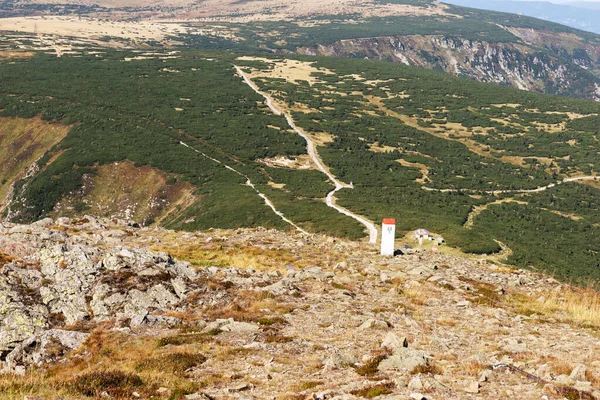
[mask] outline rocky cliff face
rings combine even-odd
[[[441,70],[447,73],[484,82],[513,86],[519,89],[565,95],[600,101],[600,79],[597,75],[600,70],[600,46],[587,43],[574,35],[514,28],[507,28],[511,33],[520,38],[521,42],[509,43],[494,43],[483,41],[466,40],[461,38],[435,35],[428,36],[414,35],[378,37],[343,40],[327,45],[298,49],[301,54],[362,58],[378,60],[388,60],[409,65]]]
[[[504,267],[485,257],[467,259],[442,253],[421,252],[392,258],[380,257],[370,245],[319,236],[292,235],[266,229],[185,233],[138,227],[125,221],[86,219],[48,219],[29,225],[0,225],[0,356],[6,373],[0,380],[1,393],[70,399],[101,398],[255,399],[272,397],[328,399],[388,398],[417,399],[449,398],[462,399],[517,398],[524,399],[597,398],[600,381],[599,346],[595,332],[580,325],[598,326],[598,319],[584,314],[598,298],[598,293],[568,287],[544,275]],[[169,248],[180,255],[194,260],[196,266],[175,259],[158,248]],[[569,307],[578,304],[580,312],[572,313]],[[584,298],[592,299],[587,305],[577,302]]]

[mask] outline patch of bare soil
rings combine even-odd
[[[278,167],[294,169],[303,170],[312,169],[316,169],[316,167],[308,155],[302,155],[291,158],[281,156],[270,158],[260,159],[256,161],[272,167]]]
[[[244,56],[237,58],[242,61],[261,61],[269,64],[270,68],[268,71],[260,70],[255,70],[249,75],[251,78],[264,77],[279,79],[283,79],[287,82],[296,84],[301,81],[306,81],[311,85],[322,82],[313,74],[320,73],[330,75],[335,73],[325,68],[320,68],[314,67],[315,62],[309,62],[287,59],[271,59],[265,58]]]
[[[293,19],[301,17],[311,17],[319,15],[325,15],[356,14],[363,17],[375,17],[409,15],[422,16],[451,16],[447,11],[447,6],[440,3],[435,3],[431,6],[422,6],[410,4],[376,4],[375,0],[332,0],[328,1],[310,0],[292,0],[288,1],[276,0],[256,0],[250,1],[224,0],[206,0],[189,11],[187,15],[191,17],[212,17],[219,16],[228,20],[240,22]]]
[[[33,56],[34,54],[33,52],[15,51],[0,51],[0,60],[5,60],[15,58],[25,58]]]
[[[180,24],[168,24],[152,21],[124,22],[87,18],[60,16],[51,16],[49,17],[17,17],[0,19],[0,31],[9,31],[73,37],[96,38],[112,37],[125,39],[133,41],[161,40],[170,35],[175,35],[187,32],[187,28]]]

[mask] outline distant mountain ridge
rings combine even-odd
[[[0,18],[0,30],[23,31],[56,37],[61,35],[68,41],[73,35],[107,45],[116,41],[125,47],[154,46],[203,49],[257,51],[265,53],[318,55],[383,60],[434,69],[480,81],[515,87],[519,89],[600,101],[600,35],[571,27],[522,15],[457,6],[430,0],[341,0],[337,3],[292,0],[281,7],[275,0],[235,1],[206,0],[200,3],[163,1],[150,4],[140,1],[127,7],[112,8],[116,3],[101,2],[75,5],[44,1],[27,2],[15,1],[0,3],[0,16],[12,18]],[[543,18],[577,19],[581,13],[590,21],[576,27],[592,30],[591,24],[600,24],[600,12],[575,7],[531,2],[501,2],[481,3],[470,0],[458,0],[454,3],[490,8],[513,4],[511,11],[550,10]],[[118,27],[102,21],[117,21]],[[88,18],[84,24],[80,18]]]

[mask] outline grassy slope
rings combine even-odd
[[[70,129],[70,127],[58,124],[51,124],[36,118],[31,119],[13,118],[0,118],[0,210],[10,186],[20,174],[36,161],[41,156],[65,137]]]
[[[175,176],[171,176],[148,166],[136,167],[129,162],[100,165],[83,177],[82,189],[64,197],[55,208],[51,216],[58,216],[81,217],[86,214],[108,217],[116,217],[140,221],[145,225],[161,221],[171,215],[175,215],[197,200],[193,193],[195,187],[188,183],[179,181]]]

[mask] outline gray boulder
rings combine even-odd
[[[41,365],[63,355],[67,351],[80,347],[90,334],[80,332],[52,329],[30,337],[22,342],[11,351],[6,357],[4,368],[8,370],[13,370],[19,365]]]
[[[391,356],[383,360],[379,363],[378,368],[380,371],[401,370],[411,371],[420,366],[427,366],[430,358],[424,351],[402,347],[401,348],[397,348]]]

